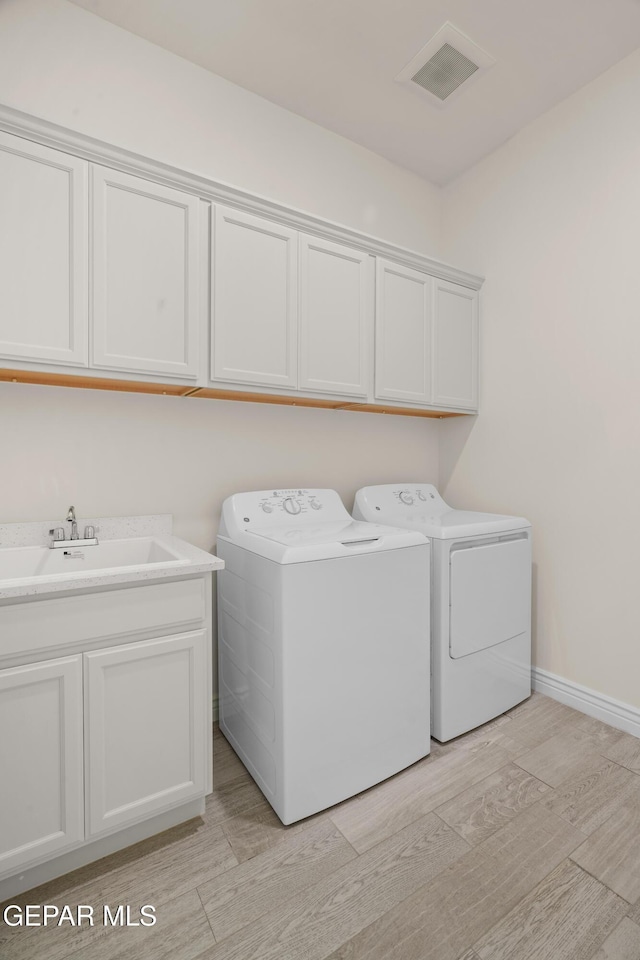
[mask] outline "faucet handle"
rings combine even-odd
[[[54,541],[63,541],[65,538],[65,532],[63,527],[57,527],[48,531],[50,535]]]
[[[95,527],[92,525],[86,525],[84,531],[84,539],[94,539],[96,535],[95,532]]]

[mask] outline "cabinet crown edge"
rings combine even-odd
[[[381,256],[441,279],[449,280],[474,290],[479,290],[484,282],[484,278],[428,256],[340,224],[336,224],[310,213],[297,210],[275,200],[265,198],[229,184],[152,159],[23,112],[4,104],[0,104],[0,130],[120,171],[144,177],[160,184],[182,190],[209,201],[223,203],[325,239],[356,246],[372,255]]]

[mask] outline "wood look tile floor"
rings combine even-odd
[[[16,904],[92,905],[101,917],[103,905],[130,904],[134,917],[143,903],[156,906],[155,927],[9,927],[0,922],[0,959],[7,960],[307,960],[640,960],[640,741],[537,694],[504,716],[446,745],[434,744],[431,755],[393,778],[333,808],[290,827],[283,827],[217,728],[214,737],[214,794],[208,798],[204,816],[13,899]]]

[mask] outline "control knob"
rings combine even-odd
[[[268,503],[263,503],[261,506],[262,510],[266,513],[270,513],[273,511],[273,507]]]
[[[426,501],[427,499],[425,495],[422,491],[418,491],[417,495],[420,500],[422,501]]]
[[[298,515],[301,511],[301,506],[299,502],[291,497],[287,497],[283,502],[283,507],[286,512],[292,515]]]
[[[399,498],[402,503],[406,505],[413,505],[414,499],[411,494],[405,491],[403,491],[399,494]]]

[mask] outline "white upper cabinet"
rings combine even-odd
[[[266,385],[278,387],[297,387],[297,232],[274,222],[216,205],[213,247],[213,292],[212,379],[237,383]]]
[[[476,409],[478,402],[478,295],[476,291],[444,280],[434,280],[434,394],[433,401],[435,405]]]
[[[373,260],[368,254],[349,247],[301,234],[300,239],[300,389],[366,398],[368,391],[368,344],[373,324]]]
[[[431,324],[433,279],[427,275],[378,257],[376,271],[376,352],[375,396],[379,399],[388,399],[423,404],[431,402]]]
[[[92,277],[93,367],[195,379],[198,369],[199,285],[198,281],[199,201],[197,197],[133,176],[99,166],[92,166]]]
[[[240,191],[111,149],[99,154],[93,141],[85,144],[90,153],[140,176],[81,159],[62,151],[76,148],[83,138],[62,139],[54,128],[47,135],[61,151],[0,131],[0,368],[47,371],[54,374],[89,372],[94,377],[163,382],[180,393],[211,386],[227,395],[246,390],[329,406],[378,404],[432,411],[476,412],[478,402],[478,293],[482,279],[384,242],[250,196]]]
[[[0,876],[26,864],[49,857],[75,845],[84,838],[83,786],[83,751],[82,656],[76,656],[0,670],[0,778]]]
[[[87,282],[88,219],[87,212],[87,162],[30,141],[0,132],[0,356],[25,361],[34,361],[87,366],[88,299]]]

